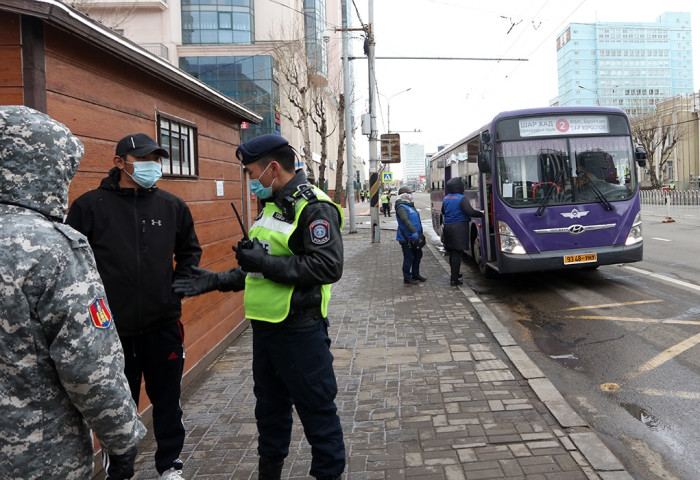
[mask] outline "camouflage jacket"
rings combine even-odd
[[[0,107],[0,293],[0,419],[0,479],[85,479],[93,477],[92,429],[108,453],[122,454],[137,444],[145,433],[123,373],[124,358],[91,250],[84,235],[57,221],[66,211],[68,184],[74,174],[83,152],[82,144],[66,127],[35,111],[24,107]]]

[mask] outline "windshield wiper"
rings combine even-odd
[[[552,196],[553,191],[558,188],[557,183],[560,179],[564,172],[564,170],[559,170],[550,184],[548,190],[546,191],[541,203],[535,213],[536,216],[542,216],[546,207],[547,207],[549,201]]]
[[[580,180],[591,187],[595,195],[598,199],[604,206],[605,210],[609,211],[613,210],[613,206],[611,204],[605,196],[592,180],[588,178],[584,172],[578,172],[577,175]]]

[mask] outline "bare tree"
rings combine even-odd
[[[647,167],[652,188],[660,188],[663,178],[663,173],[667,163],[677,145],[684,138],[685,130],[680,128],[672,112],[665,112],[661,114],[657,113],[639,116],[631,119],[633,137],[637,143],[641,145],[647,153]],[[660,179],[657,173],[657,169],[660,174]]]
[[[312,98],[312,114],[311,119],[320,138],[321,144],[321,158],[319,168],[319,180],[318,185],[324,189],[326,180],[325,173],[328,163],[328,140],[335,132],[338,125],[334,120],[335,114],[339,113],[337,108],[332,110],[328,108],[328,104],[332,103],[337,105],[338,101],[334,96],[333,92],[326,88],[314,88]],[[333,123],[332,128],[329,132],[329,123]]]
[[[342,200],[345,195],[345,191],[343,183],[343,175],[345,167],[345,157],[344,155],[346,146],[345,121],[345,95],[341,93],[338,98],[338,137],[337,158],[335,190],[333,201],[341,205]],[[349,178],[354,172],[348,172]],[[348,199],[348,201],[355,201],[352,199]]]
[[[310,120],[312,115],[311,104],[309,97],[311,95],[310,68],[304,45],[303,40],[295,40],[283,44],[276,49],[278,71],[282,78],[280,85],[280,93],[291,108],[287,108],[283,102],[279,113],[291,122],[293,126],[301,131],[304,145],[304,160],[306,164],[307,171],[313,172],[313,166],[311,156]]]
[[[135,10],[136,4],[132,2],[121,3],[117,4],[106,4],[97,0],[74,0],[63,2],[67,5],[94,19],[109,28],[116,30],[129,20]]]

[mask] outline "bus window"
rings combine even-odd
[[[596,201],[596,188],[609,200],[617,200],[629,198],[634,194],[637,185],[633,183],[634,176],[630,174],[633,167],[631,144],[628,137],[604,137],[600,138],[579,138],[571,139],[571,149],[576,162],[576,173],[577,201]]]

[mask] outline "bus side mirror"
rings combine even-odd
[[[646,153],[643,147],[639,146],[641,147],[636,147],[635,152],[635,158],[637,162],[637,164],[641,167],[646,167],[646,163],[647,157]]]
[[[483,174],[487,174],[491,172],[489,158],[489,153],[485,151],[481,151],[478,155],[478,163],[477,161],[479,172]]]
[[[490,132],[488,130],[484,130],[486,131],[481,132],[480,139],[481,137],[481,143],[485,145],[488,150],[488,145],[490,144],[491,138]]]

